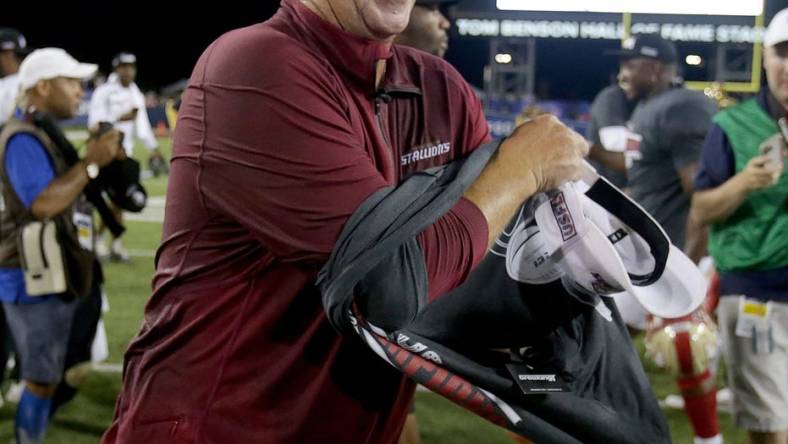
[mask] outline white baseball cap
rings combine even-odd
[[[783,42],[788,41],[788,7],[778,12],[772,19],[765,33],[763,42],[765,47],[770,47]]]
[[[94,64],[81,63],[79,62],[62,49],[49,47],[36,50],[29,54],[23,61],[20,66],[18,77],[21,91],[25,91],[31,88],[40,80],[47,80],[61,77],[79,79],[85,80],[91,78],[96,73],[98,66]]]
[[[600,177],[581,198],[583,211],[587,218],[600,230],[619,256],[626,272],[626,278],[620,284],[626,292],[635,298],[647,312],[665,318],[677,318],[693,312],[705,299],[707,288],[706,280],[698,268],[680,249],[670,243],[668,237],[656,221],[644,210],[604,179]]]
[[[562,268],[555,264],[551,256],[551,250],[545,241],[545,237],[533,216],[534,210],[545,200],[544,195],[536,195],[521,211],[520,216],[512,228],[508,242],[505,246],[506,267],[508,275],[516,281],[534,284],[545,284],[560,279],[564,274]]]
[[[599,295],[617,297],[625,293],[635,298],[642,307],[651,313],[664,318],[680,317],[694,311],[702,302],[706,293],[705,279],[689,258],[673,245],[657,222],[644,210],[611,184],[591,171],[583,183],[566,184],[551,193],[539,203],[534,214],[535,225],[526,219],[521,222],[511,236],[507,252],[507,272],[511,278],[523,282],[540,284],[560,278],[565,283]]]
[[[122,52],[113,57],[112,64],[113,68],[116,68],[121,65],[128,64],[136,64],[137,60],[136,56],[134,54],[127,52]]]
[[[549,199],[538,206],[535,213],[535,219],[551,258],[562,270],[567,280],[591,293],[606,295],[623,291],[627,280],[627,270],[612,244],[605,235],[588,217],[585,213],[580,193],[573,184],[564,184],[558,189],[547,193]]]

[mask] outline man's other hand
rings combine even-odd
[[[118,157],[118,152],[120,149],[120,132],[116,130],[111,130],[106,132],[97,138],[90,139],[87,144],[86,154],[84,160],[88,163],[96,163],[99,167],[103,167]]]
[[[749,193],[773,185],[780,176],[783,169],[782,164],[774,164],[771,160],[769,155],[760,155],[750,159],[744,169],[735,176],[739,186]]]

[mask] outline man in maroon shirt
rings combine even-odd
[[[354,338],[339,336],[327,322],[314,281],[347,219],[364,199],[380,188],[397,184],[406,174],[460,158],[489,140],[488,130],[477,99],[455,70],[436,57],[390,44],[394,36],[405,28],[414,0],[286,0],[270,21],[224,34],[207,49],[197,63],[184,96],[175,137],[162,244],[157,254],[154,292],[146,308],[144,324],[126,353],[122,393],[117,400],[115,421],[104,437],[104,443],[391,443],[397,439],[414,386]],[[541,118],[517,131],[502,147],[455,207],[419,236],[428,274],[430,297],[437,297],[463,282],[525,198],[578,175],[586,142],[553,118]]]

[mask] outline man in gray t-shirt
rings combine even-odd
[[[674,45],[656,35],[640,35],[629,49],[622,49],[619,76],[619,85],[629,99],[639,101],[627,126],[625,140],[622,144],[629,185],[633,197],[662,224],[674,244],[680,248],[684,246],[688,213],[694,178],[705,136],[711,124],[711,119],[716,110],[716,105],[701,93],[672,85],[676,75],[677,54]]]
[[[607,156],[616,165],[627,170],[629,188],[633,197],[660,222],[675,245],[684,248],[687,220],[695,173],[700,157],[700,152],[716,106],[701,93],[673,86],[676,70],[677,53],[674,46],[656,35],[640,35],[628,48],[620,52],[621,58],[619,85],[629,99],[639,101],[626,127],[601,135],[606,148],[621,151]],[[716,387],[712,373],[706,367],[698,369],[694,365],[694,355],[691,351],[678,354],[681,369],[676,377],[685,403],[685,410],[695,432],[695,442],[722,444],[722,438],[716,413]],[[678,351],[682,339],[677,335],[675,345]]]
[[[636,108],[628,125],[633,132],[640,137],[639,143],[633,143],[625,153],[631,160],[628,175],[632,197],[654,216],[663,226],[674,244],[680,248],[684,247],[686,227],[694,178],[705,136],[711,124],[711,119],[716,110],[715,104],[701,93],[680,87],[666,90],[641,101]]]

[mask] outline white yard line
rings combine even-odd
[[[92,368],[94,371],[102,373],[121,373],[124,366],[120,363],[109,363],[103,362],[101,363],[93,363]]]
[[[156,212],[144,210],[143,212],[139,213],[124,213],[124,220],[138,222],[159,223],[163,223],[163,211]]]
[[[129,249],[128,252],[131,257],[138,257],[151,258],[155,257],[155,250],[145,250]]]
[[[159,223],[163,222],[165,202],[165,197],[162,196],[149,197],[146,207],[139,213],[124,212],[124,219],[131,221],[144,222]]]

